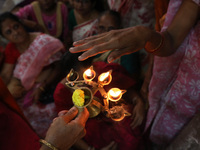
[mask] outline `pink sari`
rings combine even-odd
[[[108,2],[108,4],[111,10],[114,10],[120,13],[122,17],[122,21],[123,27],[128,27],[138,25],[144,25],[149,27],[154,28],[155,19],[154,18],[154,3],[153,1],[145,0],[107,0]]]
[[[62,54],[61,50],[65,49],[64,48],[62,43],[57,39],[50,36],[46,34],[42,34],[36,37],[36,38],[29,47],[23,54],[22,53],[18,59],[18,60],[17,64],[14,70],[14,74],[13,76],[21,80],[22,85],[24,86],[26,90],[30,90],[33,86],[35,82],[35,80],[45,66],[47,66],[52,63],[61,59]]]
[[[53,37],[46,34],[41,34],[36,37],[36,38],[32,43],[28,49],[18,58],[18,61],[14,71],[14,77],[15,77],[21,80],[22,85],[25,87],[28,92],[25,97],[19,100],[17,100],[17,102],[23,111],[24,114],[37,134],[41,137],[45,137],[46,132],[54,117],[56,117],[57,113],[55,111],[55,104],[52,102],[47,104],[43,104],[39,102],[37,104],[33,102],[33,98],[31,97],[32,91],[33,93],[34,88],[38,86],[35,82],[36,79],[44,67],[49,65],[56,61],[60,60],[62,55],[62,51],[64,48],[62,43],[57,39]]]
[[[157,144],[168,144],[180,131],[188,122],[200,109],[200,69],[199,71],[200,65],[200,22],[198,21],[196,25],[192,28],[190,32],[181,45],[174,54],[168,57],[155,57],[153,72],[153,74],[149,89],[150,90],[149,97],[149,103],[150,107],[149,109],[147,118],[146,129],[151,125],[150,139]],[[183,0],[170,0],[169,7],[167,13],[165,22],[162,30],[165,30],[169,25],[173,19],[181,4]],[[196,2],[199,6],[200,1],[196,0]]]

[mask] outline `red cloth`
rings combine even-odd
[[[0,127],[0,149],[3,150],[14,150],[12,149],[19,150],[39,150],[40,146],[39,142],[39,138],[36,134],[32,129],[25,119],[20,109],[2,81],[0,78]]]
[[[142,144],[141,132],[138,128],[134,130],[131,129],[130,124],[132,121],[130,117],[126,117],[122,121],[118,122],[113,121],[110,119],[101,114],[100,113],[97,117],[89,119],[86,124],[86,135],[84,139],[90,146],[94,146],[95,148],[99,149],[107,145],[112,141],[116,141],[118,144],[119,150],[138,150],[141,148]],[[107,92],[111,87],[117,87],[121,89],[127,89],[135,84],[134,80],[130,77],[129,77],[127,72],[123,67],[118,64],[113,63],[109,64],[107,64],[104,62],[96,62],[92,64],[95,71],[97,74],[95,80],[101,73],[106,72],[111,69],[113,70],[112,73],[112,80],[110,84],[104,87]],[[59,83],[56,88],[56,89],[54,93],[54,98],[57,109],[57,111],[62,111],[60,110],[68,109],[73,106],[72,99],[72,92],[63,85],[64,84]],[[97,96],[98,94],[94,95]]]
[[[20,55],[20,53],[16,47],[14,43],[8,43],[5,49],[5,63],[14,64],[16,64],[17,60]]]

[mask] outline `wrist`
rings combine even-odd
[[[50,143],[45,140],[41,139],[39,141],[42,145],[40,149],[41,150],[59,150],[59,149]]]

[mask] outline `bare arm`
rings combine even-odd
[[[8,85],[9,81],[10,82],[13,72],[14,68],[14,64],[12,64],[4,63],[1,71],[0,75],[5,84]]]
[[[167,30],[162,33],[164,37],[164,42],[161,51],[158,51],[154,54],[161,56],[168,56],[175,52],[176,50],[180,45],[188,34],[192,27],[196,24],[199,19],[199,6],[191,0],[184,0],[180,8],[176,14],[172,22],[167,29]],[[149,45],[149,48],[152,49],[156,47],[154,43],[156,43],[156,41],[160,41],[158,35],[153,35],[157,33],[151,33],[152,35],[148,37],[152,37],[147,41],[147,45],[145,46]],[[152,43],[152,47],[151,45]]]

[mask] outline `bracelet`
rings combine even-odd
[[[161,41],[160,42],[156,48],[151,50],[147,50],[147,52],[152,53],[153,53],[159,50],[162,46],[164,42],[164,37],[161,33],[157,32],[158,33],[159,33],[161,37]]]
[[[47,140],[40,139],[39,142],[45,145],[51,149],[54,150],[60,150],[54,146],[46,141]]]
[[[41,86],[40,85],[39,89],[44,92],[45,92],[45,89]]]

